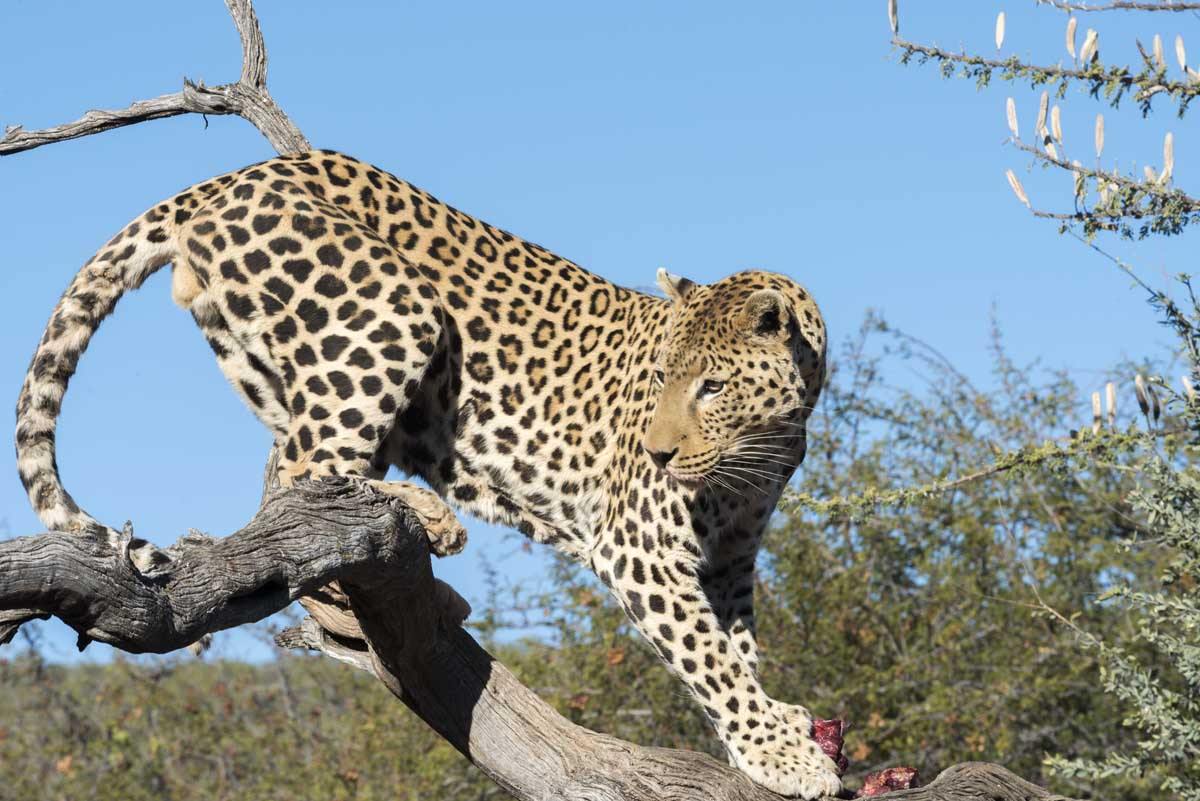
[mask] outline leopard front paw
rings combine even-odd
[[[841,789],[840,776],[845,766],[835,759],[840,755],[840,741],[837,754],[831,754],[825,741],[829,739],[827,721],[814,721],[808,710],[801,706],[769,701],[769,720],[749,730],[744,721],[741,734],[728,742],[731,762],[757,783],[781,795],[812,799],[838,795]],[[842,731],[839,720],[838,735]]]
[[[467,531],[451,510],[437,494],[429,490],[407,482],[374,480],[369,483],[383,493],[399,498],[418,516],[428,538],[431,552],[440,557],[457,554],[463,550],[467,542]]]
[[[431,552],[438,557],[454,555],[463,551],[467,543],[467,530],[448,507],[435,495],[434,497],[440,507],[436,515],[428,514],[418,511],[430,545]]]
[[[800,798],[806,801],[836,796],[841,790],[842,784],[833,761],[828,758],[812,740],[807,739],[794,745],[774,743],[733,750],[735,766],[756,783],[771,791],[781,795]]]

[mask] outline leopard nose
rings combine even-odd
[[[671,450],[655,450],[643,444],[643,447],[657,466],[664,469],[679,451],[677,447]]]

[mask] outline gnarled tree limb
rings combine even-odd
[[[116,549],[106,542],[55,532],[0,542],[0,645],[9,640],[23,621],[54,614],[80,633],[80,647],[95,639],[133,653],[165,652],[190,644],[213,632],[264,618],[302,596],[326,593],[315,617],[280,635],[281,645],[318,651],[371,673],[484,772],[517,798],[574,801],[763,801],[779,798],[706,754],[642,747],[579,727],[560,716],[488,654],[458,625],[469,610],[452,589],[432,577],[425,524],[431,523],[400,497],[375,491],[368,483],[345,479],[304,484],[286,491],[271,487],[269,463],[262,507],[248,526],[221,540],[193,532],[164,551],[134,537],[128,526]],[[272,100],[266,88],[266,51],[251,0],[224,0],[242,37],[243,63],[239,81],[214,88],[185,82],[183,90],[112,111],[91,111],[75,122],[36,132],[11,126],[0,141],[0,156],[145,121],[189,113],[237,115],[253,123],[281,154],[310,147],[301,132]],[[1064,801],[994,765],[970,762],[948,769],[926,787],[883,796],[918,801]],[[330,596],[332,581],[342,596]]]
[[[299,129],[275,103],[266,87],[267,55],[263,38],[251,0],[224,0],[241,37],[243,56],[242,72],[238,82],[211,87],[185,79],[182,91],[132,103],[122,110],[91,110],[75,122],[35,131],[27,131],[18,125],[9,126],[0,140],[0,156],[10,155],[44,145],[86,136],[146,121],[194,113],[213,115],[237,115],[252,123],[279,153],[301,152],[311,147]]]
[[[164,653],[184,647],[206,634],[263,619],[333,580],[352,576],[355,570],[388,570],[387,565],[402,565],[404,570],[419,570],[425,550],[411,550],[424,531],[407,507],[399,506],[361,482],[343,481],[307,485],[290,492],[272,491],[250,525],[226,538],[216,539],[192,532],[164,551],[134,537],[128,527],[116,550],[106,541],[55,531],[0,543],[0,610],[34,609],[57,616],[85,638],[106,643],[130,653]],[[417,530],[418,536],[396,536],[396,530]],[[407,573],[390,571],[394,579],[409,581]]]

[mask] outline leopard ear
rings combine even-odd
[[[676,303],[680,303],[684,301],[689,293],[697,286],[695,282],[683,277],[670,273],[663,268],[658,268],[656,276],[656,282],[669,299]]]
[[[741,330],[748,336],[760,339],[773,340],[785,339],[789,335],[791,326],[791,317],[787,301],[781,293],[772,289],[762,289],[753,293],[747,298],[739,321]]]

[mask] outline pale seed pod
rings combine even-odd
[[[1163,167],[1160,179],[1160,183],[1165,183],[1170,180],[1173,173],[1174,159],[1173,133],[1169,132],[1165,135],[1163,147]]]
[[[1020,202],[1031,208],[1031,204],[1020,182],[1014,172],[1010,168],[1006,172],[1006,176],[1012,190]]]
[[[1100,203],[1103,206],[1107,206],[1110,196],[1109,185],[1107,182],[1101,185],[1100,184],[1098,191]]]
[[[888,0],[888,12],[889,22],[893,35],[898,35],[899,31],[898,15],[897,0]]]
[[[1145,165],[1143,169],[1145,178],[1147,182],[1154,183],[1158,180],[1158,176],[1153,167],[1149,165]]]
[[[1048,103],[1048,91],[1043,91],[1040,97],[1039,102],[1037,121],[1035,125],[1035,130],[1040,133],[1045,129],[1047,119]]]
[[[1187,64],[1186,51],[1182,35],[1177,35],[1175,42],[1175,51],[1180,70],[1185,72],[1187,69]]]
[[[1006,102],[1006,116],[1009,129],[1014,139],[1019,139],[1019,133],[1016,106],[1013,98],[1009,97]]]
[[[1099,392],[1092,393],[1092,408],[1093,416],[1092,429],[1094,434],[1099,434],[1102,426],[1101,407],[1101,396]]]
[[[1153,57],[1156,67],[1161,71],[1166,70],[1162,38],[1159,34],[1155,34],[1153,42]]]
[[[1111,381],[1106,384],[1105,391],[1105,399],[1107,416],[1107,420],[1109,427],[1115,430],[1117,413],[1116,390],[1115,383]]]
[[[1002,48],[1005,36],[1006,20],[1006,14],[1002,10],[997,17],[995,27],[995,42],[997,50]]]
[[[1097,52],[1098,46],[1098,32],[1089,28],[1085,36],[1084,43],[1079,52],[1079,61],[1082,66],[1086,67]]]
[[[1067,51],[1073,60],[1076,59],[1076,34],[1078,19],[1072,15],[1068,21],[1066,29],[1065,43]]]
[[[1046,151],[1049,156],[1057,161],[1059,159],[1059,155],[1055,146],[1051,138],[1048,135],[1043,137],[1044,145]]]
[[[1140,409],[1143,415],[1149,416],[1150,411],[1150,406],[1146,391],[1146,385],[1142,374],[1135,375],[1135,392]]]
[[[1181,382],[1184,388],[1185,393],[1188,399],[1189,403],[1195,404],[1197,401],[1197,394],[1189,377],[1185,375],[1181,377]]]
[[[1095,125],[1095,130],[1094,135],[1096,154],[1098,160],[1101,156],[1103,151],[1105,134],[1104,131],[1104,119],[1103,114],[1097,114]]]
[[[1060,107],[1056,104],[1052,109],[1050,114],[1051,126],[1051,130],[1056,141],[1061,145],[1063,139],[1061,123],[1061,112]]]

